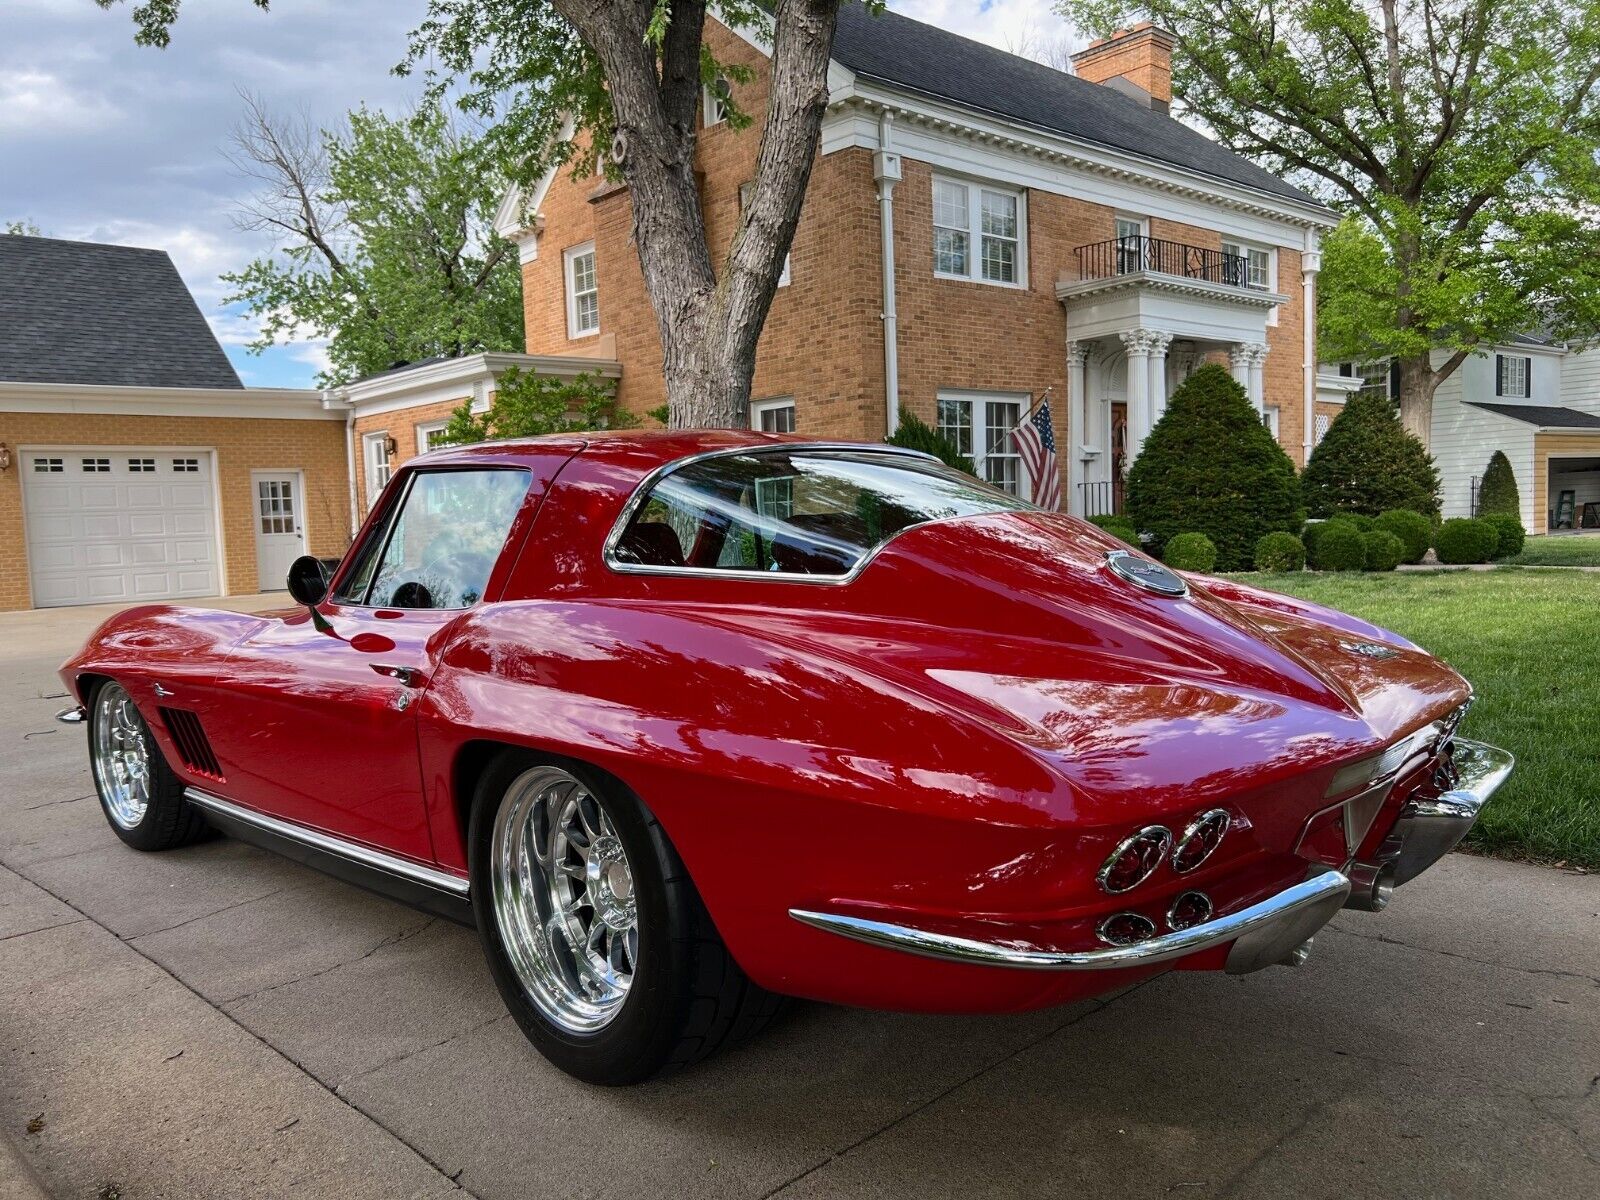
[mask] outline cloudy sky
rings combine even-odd
[[[266,15],[244,0],[188,0],[167,51],[137,47],[127,6],[103,12],[90,0],[0,0],[0,223],[27,219],[49,236],[162,248],[170,253],[248,386],[309,386],[322,351],[314,341],[274,347],[259,357],[244,350],[254,330],[243,314],[222,304],[226,289],[217,276],[273,248],[258,235],[238,232],[231,216],[248,189],[222,154],[240,114],[239,89],[260,95],[276,112],[307,112],[319,125],[332,125],[359,103],[397,111],[415,97],[417,84],[389,73],[405,54],[406,34],[426,8],[426,0],[274,0]],[[1038,48],[1071,37],[1046,0],[889,0],[891,9],[1006,49]]]

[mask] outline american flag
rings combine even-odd
[[[1040,404],[1012,432],[1011,436],[1032,482],[1032,500],[1042,508],[1052,511],[1058,510],[1061,502],[1061,483],[1048,389]]]

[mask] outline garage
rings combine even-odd
[[[217,501],[212,453],[209,449],[84,446],[21,448],[20,459],[25,531],[35,607],[49,607],[110,602],[132,602],[217,595],[222,589],[217,533]]]

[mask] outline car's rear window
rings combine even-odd
[[[691,461],[660,476],[632,506],[628,519],[610,546],[609,561],[622,570],[678,571],[683,570],[824,578],[847,577],[882,544],[903,530],[931,521],[1031,508],[1030,504],[960,471],[923,457],[870,450],[785,449],[781,447],[718,455]]]

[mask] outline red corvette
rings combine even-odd
[[[1005,1011],[1077,1000],[1171,968],[1240,971],[1303,960],[1314,934],[1342,905],[1373,909],[1457,842],[1512,767],[1508,753],[1454,736],[1471,691],[1454,671],[1401,638],[1348,616],[1221,579],[1183,578],[1075,519],[1036,509],[919,454],[888,448],[722,432],[557,437],[435,451],[401,468],[340,565],[299,560],[288,582],[297,607],[261,616],[166,606],[135,607],[109,620],[61,672],[80,704],[61,716],[86,724],[94,778],[112,829],[139,850],[180,846],[211,825],[476,925],[500,992],[531,1041],[558,1066],[586,1080],[622,1084],[695,1059],[761,1026],[783,996],[918,1011]]]

